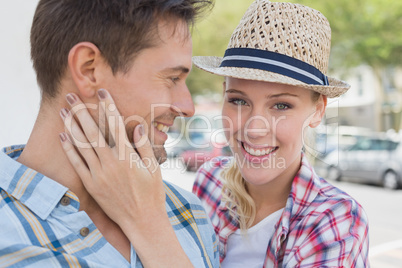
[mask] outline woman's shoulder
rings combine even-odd
[[[330,223],[342,224],[354,224],[354,222],[363,226],[368,222],[366,213],[356,199],[324,179],[317,175],[313,168],[304,157],[303,164],[298,175],[294,179],[289,201],[287,205],[288,217],[295,219],[300,219],[295,222],[300,221],[300,225],[309,225],[311,224],[318,225]]]
[[[340,189],[332,185],[321,178],[317,178],[317,185],[318,191],[314,198],[305,203],[296,202],[291,206],[291,210],[286,211],[288,218],[288,230],[286,247],[291,248],[297,248],[297,254],[287,256],[287,263],[291,265],[293,260],[297,264],[301,259],[293,259],[292,256],[301,256],[298,254],[304,254],[302,263],[309,263],[311,260],[320,259],[327,265],[332,267],[332,260],[338,260],[338,256],[342,256],[338,263],[346,263],[345,267],[351,267],[349,262],[358,259],[366,259],[368,246],[368,219],[366,214],[361,205],[352,197]],[[310,250],[314,247],[314,251]]]
[[[202,165],[197,172],[198,173],[201,171],[212,171],[220,169],[223,169],[227,167],[231,164],[234,159],[233,157],[229,156],[220,156],[213,158]]]
[[[339,188],[335,186],[317,174],[312,167],[304,156],[303,159],[302,166],[299,173],[293,182],[291,196],[293,200],[294,210],[305,215],[308,214],[313,214],[317,215],[325,211],[336,211],[348,213],[351,212],[357,212],[364,214],[362,207],[354,198]]]
[[[193,192],[203,203],[208,202],[210,206],[216,207],[220,200],[221,196],[221,192],[223,184],[222,177],[222,171],[227,167],[228,167],[233,160],[233,158],[229,157],[224,157],[220,156],[212,159],[201,166],[196,173],[196,176],[193,187]]]
[[[211,183],[218,187],[222,188],[222,179],[221,175],[223,170],[230,165],[233,159],[232,157],[219,156],[208,161],[203,164],[197,171],[195,180],[194,187],[199,186],[204,186]]]
[[[320,183],[321,188],[319,192],[319,199],[322,199],[326,203],[335,206],[342,205],[347,205],[355,209],[362,209],[362,207],[354,197],[350,196],[350,195],[339,188],[333,185],[324,179],[320,177],[318,179]]]
[[[325,179],[316,176],[314,183],[318,190],[317,191],[315,197],[306,204],[303,209],[299,210],[300,214],[296,213],[295,217],[302,216],[304,224],[309,225],[313,223],[314,226],[332,226],[330,229],[335,226],[348,226],[350,227],[366,229],[368,225],[368,218],[366,213],[360,203],[354,198],[342,190],[326,181]]]

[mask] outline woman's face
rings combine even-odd
[[[230,78],[226,78],[224,86],[223,124],[225,133],[242,174],[247,183],[256,186],[263,185],[282,177],[292,179],[300,167],[301,151],[303,144],[303,131],[307,126],[316,127],[320,122],[325,110],[326,98],[322,96],[317,100],[313,100],[313,95],[311,91],[303,88],[275,83]]]

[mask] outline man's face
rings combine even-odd
[[[104,84],[104,87],[109,90],[122,116],[124,116],[128,138],[132,143],[133,129],[140,123],[144,124],[144,127],[148,129],[148,135],[152,145],[157,160],[161,163],[166,160],[166,152],[163,146],[167,138],[166,132],[173,123],[176,116],[192,116],[194,113],[194,107],[190,93],[185,83],[185,81],[191,69],[192,45],[191,38],[188,32],[188,26],[184,23],[173,23],[165,22],[159,24],[159,36],[161,40],[157,46],[143,50],[137,55],[131,68],[126,74],[119,73],[114,76],[111,75]]]

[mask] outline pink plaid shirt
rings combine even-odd
[[[293,182],[291,191],[288,198],[285,209],[276,225],[274,235],[270,237],[263,267],[365,267],[369,267],[368,254],[368,219],[362,207],[351,197],[317,176],[305,157],[303,155],[301,167]],[[197,173],[193,191],[201,200],[213,224],[215,231],[219,238],[220,262],[224,259],[226,254],[228,237],[239,228],[237,222],[230,215],[221,199],[222,182],[219,174],[229,162],[234,160],[230,158],[215,158],[201,167]]]

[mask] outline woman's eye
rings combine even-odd
[[[274,105],[274,108],[278,110],[286,110],[292,107],[289,107],[291,106],[285,103],[278,103]]]
[[[247,102],[241,99],[233,98],[234,99],[229,99],[229,100],[228,102],[233,104],[236,105],[247,105]]]

